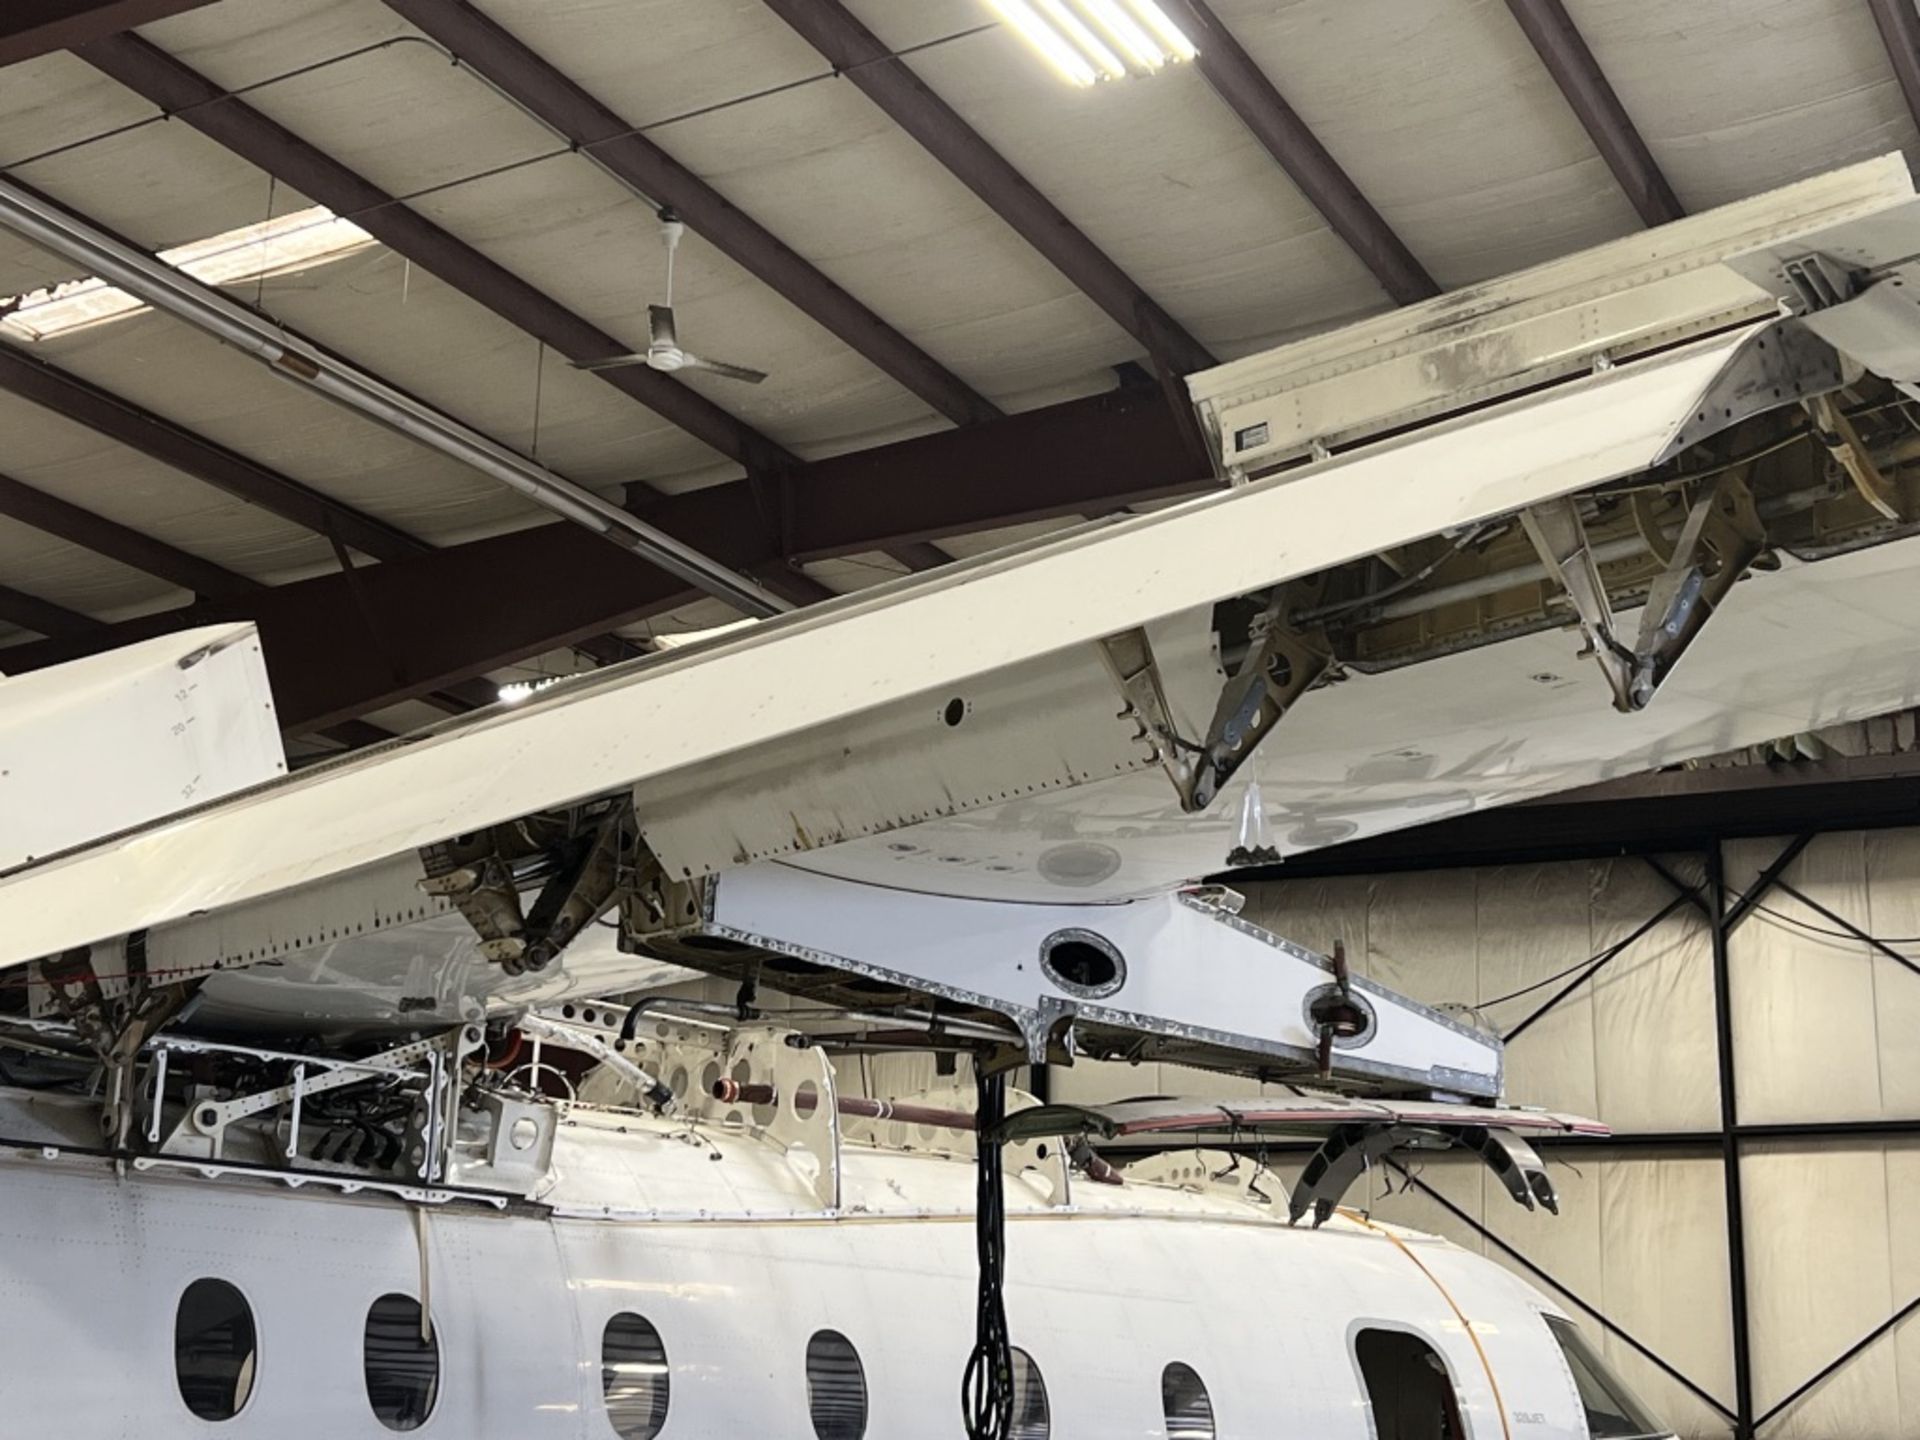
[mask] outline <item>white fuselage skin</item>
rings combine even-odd
[[[546,1203],[506,1210],[455,1202],[413,1210],[393,1195],[352,1195],[180,1171],[117,1174],[103,1161],[17,1150],[0,1160],[1,1415],[6,1436],[373,1440],[389,1433],[370,1408],[363,1376],[363,1326],[378,1296],[420,1294],[424,1232],[429,1302],[439,1349],[438,1397],[421,1433],[470,1440],[612,1440],[602,1389],[601,1335],[618,1312],[644,1316],[663,1340],[672,1383],[664,1440],[811,1437],[805,1358],[810,1335],[831,1328],[853,1342],[865,1372],[872,1440],[960,1437],[959,1380],[972,1342],[976,1269],[967,1162],[849,1145],[842,1209],[812,1216],[773,1204],[783,1161],[738,1135],[689,1140],[687,1128],[591,1114],[567,1125]],[[1076,1185],[1068,1208],[1038,1204],[1010,1178],[1008,1310],[1012,1337],[1043,1372],[1055,1440],[1166,1437],[1160,1378],[1169,1361],[1190,1364],[1209,1389],[1218,1436],[1367,1440],[1374,1432],[1353,1341],[1365,1327],[1416,1332],[1444,1357],[1472,1440],[1584,1440],[1588,1430],[1568,1368],[1542,1317],[1554,1307],[1504,1270],[1445,1242],[1340,1216],[1320,1231],[1288,1227],[1249,1199],[1170,1184]],[[258,1333],[250,1394],[238,1416],[215,1424],[190,1414],[175,1383],[175,1308],[190,1283],[212,1276],[244,1293]],[[710,1219],[674,1203],[706,1190]]]

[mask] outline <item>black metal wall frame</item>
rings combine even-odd
[[[1843,817],[1838,823],[1797,833],[1729,904],[1721,837],[1715,836],[1665,848],[1668,855],[1694,853],[1702,859],[1705,879],[1690,885],[1649,850],[1631,850],[1675,891],[1673,899],[1629,934],[1579,968],[1557,992],[1504,1034],[1510,1043],[1601,973],[1613,960],[1683,907],[1695,909],[1708,924],[1713,958],[1715,1028],[1721,1102],[1720,1127],[1704,1131],[1616,1134],[1605,1138],[1539,1137],[1533,1144],[1558,1153],[1688,1150],[1716,1152],[1726,1177],[1727,1245],[1735,1391],[1731,1407],[1485,1225],[1395,1160],[1388,1162],[1406,1181],[1489,1244],[1565,1296],[1654,1365],[1732,1424],[1735,1440],[1749,1440],[1920,1309],[1920,1295],[1909,1301],[1766,1409],[1756,1414],[1752,1386],[1752,1331],[1746,1272],[1744,1199],[1740,1179],[1742,1147],[1753,1143],[1920,1137],[1920,1118],[1751,1124],[1739,1121],[1732,1018],[1730,937],[1775,889],[1789,895],[1856,941],[1919,975],[1920,963],[1791,885],[1783,876],[1819,832],[1852,828]],[[1273,1142],[1225,1147],[1271,1157],[1311,1151],[1312,1145]],[[1388,869],[1462,868],[1500,862],[1474,854],[1449,863],[1387,865]],[[1534,863],[1550,857],[1535,853],[1510,858]],[[1287,879],[1289,866],[1258,878]],[[1125,1147],[1104,1149],[1109,1158],[1125,1157]],[[1576,851],[1557,858],[1590,858]]]

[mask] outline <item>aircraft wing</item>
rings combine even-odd
[[[1744,329],[1574,383],[1543,399],[1509,403],[1388,445],[1163,510],[764,623],[713,645],[631,663],[482,715],[13,874],[0,887],[10,922],[0,944],[3,965],[310,883],[460,834],[623,788],[695,799],[658,827],[662,859],[687,874],[965,809],[1002,794],[1047,789],[1154,764],[1126,724],[1096,648],[1102,637],[1203,610],[1217,601],[1641,469],[1655,462],[1748,333]],[[715,766],[775,753],[782,768],[847,750],[834,822],[773,815],[774,832],[744,850],[683,812],[717,796]],[[887,728],[901,702],[938,713],[982,684],[1027,688],[1028,703],[1053,711],[1016,752],[991,755],[973,794],[952,794],[930,725],[906,743],[882,743],[869,756],[863,730]],[[966,715],[952,729],[956,749],[976,749]]]
[[[998,900],[1117,900],[1159,892],[1224,865],[1519,798],[1910,703],[1920,671],[1908,617],[1920,596],[1905,482],[1876,425],[1896,410],[1920,330],[1874,297],[1920,249],[1920,215],[1897,155],[1192,378],[1198,416],[1228,486],[1196,500],[995,554],[593,675],[0,876],[0,966],[143,932],[226,932],[235,963],[327,946],[326,976],[354,983],[351,940],[366,927],[465,918],[471,967],[540,968],[639,880],[657,928],[697,915],[701,877],[779,860],[901,890]],[[1777,470],[1775,426],[1830,446],[1835,464],[1811,488]],[[512,891],[565,890],[536,918]],[[357,885],[365,896],[349,922],[327,898]],[[1840,347],[1864,328],[1879,372]],[[1814,256],[1831,284],[1806,286]],[[1845,323],[1872,301],[1874,325]]]

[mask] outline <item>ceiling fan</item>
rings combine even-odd
[[[662,208],[658,213],[667,254],[665,304],[649,305],[650,335],[645,352],[619,355],[596,361],[573,362],[574,368],[595,371],[634,365],[644,365],[654,370],[669,373],[684,370],[697,370],[757,385],[767,378],[765,372],[746,367],[701,358],[682,349],[678,343],[672,300],[674,257],[686,228],[672,208]]]

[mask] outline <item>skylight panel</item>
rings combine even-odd
[[[232,286],[304,270],[345,257],[375,243],[367,231],[321,207],[313,207],[159,252],[158,259],[207,284]],[[0,329],[29,342],[42,341],[128,316],[149,308],[137,298],[99,278],[91,277],[0,300]]]

